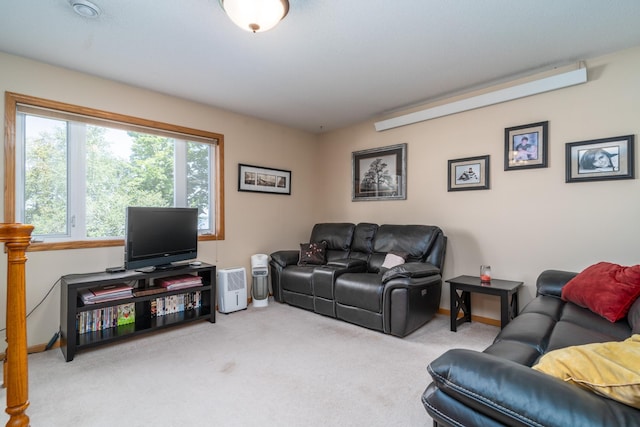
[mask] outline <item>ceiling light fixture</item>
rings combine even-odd
[[[273,28],[287,15],[289,8],[289,4],[288,0],[220,0],[220,4],[232,21],[241,28],[254,33],[259,32],[263,32]]]
[[[70,0],[70,3],[74,11],[79,15],[86,18],[97,18],[101,13],[100,8],[91,2],[87,0]]]

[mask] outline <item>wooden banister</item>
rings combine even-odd
[[[7,262],[7,282],[6,339],[7,343],[5,379],[7,408],[6,412],[11,417],[5,426],[9,427],[22,427],[29,426],[29,418],[25,412],[29,405],[28,396],[28,373],[26,319],[26,285],[25,264],[27,259],[25,253],[31,239],[32,225],[0,223],[0,241],[5,243],[5,251],[8,255]]]

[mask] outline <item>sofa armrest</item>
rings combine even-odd
[[[492,355],[464,349],[454,349],[448,351],[428,365],[428,370],[439,390],[469,407],[506,425],[544,426],[631,425],[637,422],[639,411],[629,406],[619,403],[525,366]]]
[[[558,270],[545,270],[538,276],[536,284],[537,290],[537,295],[541,295],[554,296],[560,298],[563,286],[578,274],[578,273]]]
[[[299,251],[293,250],[281,250],[271,254],[271,261],[277,264],[282,267],[285,267],[289,265],[294,265],[298,263],[299,257]]]
[[[430,263],[414,262],[409,262],[392,268],[386,271],[382,276],[382,283],[386,283],[392,279],[401,278],[419,278],[437,275],[440,275],[440,269]]]
[[[337,267],[338,269],[353,270],[358,269],[358,267],[361,267],[363,271],[366,270],[367,263],[364,260],[347,258],[342,258],[344,259],[340,259],[329,261],[326,265],[330,267]]]

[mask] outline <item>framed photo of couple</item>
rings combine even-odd
[[[507,128],[505,130],[505,148],[504,171],[512,170],[547,167],[548,125],[548,121],[535,123]]]

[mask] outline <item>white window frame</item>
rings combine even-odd
[[[174,206],[184,206],[186,202],[187,173],[186,168],[186,141],[203,142],[211,145],[209,160],[210,218],[212,217],[211,229],[201,231],[200,240],[224,240],[224,227],[223,158],[224,136],[220,134],[177,126],[48,100],[7,92],[5,96],[5,222],[18,222],[24,214],[24,189],[25,183],[24,170],[16,165],[24,165],[24,121],[19,111],[29,114],[29,108],[47,110],[52,115],[42,114],[43,116],[56,118],[56,113],[68,121],[68,172],[69,180],[74,182],[68,193],[68,216],[67,220],[68,234],[59,238],[47,236],[46,242],[34,241],[29,250],[65,249],[80,247],[94,247],[124,245],[123,239],[110,237],[100,238],[87,238],[85,227],[85,204],[86,184],[85,180],[73,180],[73,176],[85,176],[82,170],[86,167],[84,137],[87,123],[108,127],[122,127],[145,133],[167,135],[176,141],[176,148],[174,156],[175,172],[174,187],[175,191]],[[68,120],[69,116],[80,117]]]

